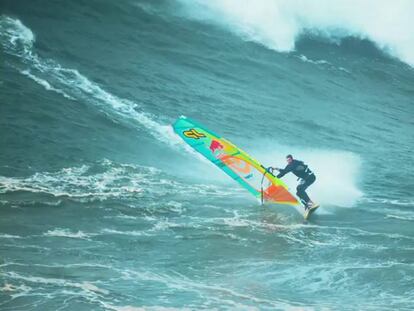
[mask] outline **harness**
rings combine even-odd
[[[308,166],[304,164],[305,168],[304,173],[307,175],[304,177],[298,177],[297,181],[298,179],[300,182],[300,184],[303,184],[307,179],[313,175],[315,174],[310,170]]]

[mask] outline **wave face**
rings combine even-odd
[[[104,0],[55,2],[3,0],[0,21],[0,243],[0,308],[44,310],[181,310],[186,309],[291,310],[413,310],[414,174],[412,169],[414,70],[410,13],[414,4],[407,1],[382,2],[358,1],[288,1],[115,1]],[[181,115],[192,117],[239,146],[267,166],[284,167],[287,153],[306,162],[318,177],[307,193],[322,206],[307,224],[295,210],[281,206],[262,206],[224,174],[187,147],[172,131],[171,124]],[[298,180],[287,174],[283,179],[294,193]]]
[[[180,0],[186,7],[190,17],[216,23],[225,27],[244,38],[262,44],[268,48],[283,52],[293,51],[297,40],[304,35],[315,35],[333,42],[339,42],[346,37],[354,37],[371,41],[386,53],[414,67],[414,37],[409,30],[414,28],[414,22],[410,13],[414,11],[414,2],[407,0],[390,2],[366,1],[337,1],[333,4],[329,0],[311,1],[301,0],[297,1],[281,0],[270,1],[266,0],[241,2],[236,0],[191,1]]]

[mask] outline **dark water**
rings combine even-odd
[[[216,21],[192,16],[192,4],[185,1],[3,1],[0,5],[0,216],[0,310],[110,310],[221,309],[254,310],[412,310],[414,306],[414,184],[413,157],[414,71],[409,65],[376,48],[374,42],[347,37],[337,44],[306,33],[297,40],[295,51],[279,53],[259,40],[251,40]],[[217,169],[188,151],[169,125],[182,114],[199,121],[236,144],[268,166],[283,166],[287,152],[307,162],[319,178],[308,193],[323,206],[307,224],[299,217],[272,206],[261,207],[257,201]],[[297,180],[287,176],[284,180],[294,189]]]

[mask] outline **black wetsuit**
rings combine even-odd
[[[305,191],[316,179],[315,175],[308,167],[304,162],[297,160],[291,160],[293,161],[283,169],[279,169],[279,174],[275,177],[279,178],[283,177],[287,173],[291,172],[295,175],[300,179],[300,183],[297,187],[297,195],[306,208],[310,199]]]

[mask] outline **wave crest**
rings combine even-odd
[[[160,141],[169,145],[176,146],[181,143],[178,136],[174,134],[170,126],[159,123],[152,115],[142,111],[139,105],[128,99],[121,98],[105,90],[99,85],[80,73],[77,69],[67,68],[63,67],[53,59],[47,59],[37,54],[33,46],[35,41],[35,34],[19,20],[2,15],[0,18],[0,44],[6,53],[17,57],[20,61],[18,66],[24,69],[17,68],[21,73],[42,86],[47,90],[58,93],[71,100],[77,100],[84,102],[91,103],[101,110],[115,117],[115,123],[119,120],[132,120],[147,129],[152,136]]]
[[[283,52],[293,51],[295,47],[295,42],[302,34],[311,33],[323,37],[333,42],[337,42],[346,37],[353,37],[370,40],[379,48],[391,56],[396,57],[414,67],[414,37],[410,29],[414,29],[414,20],[410,17],[414,9],[414,2],[409,0],[389,1],[380,2],[373,0],[360,1],[354,0],[336,0],[333,6],[330,0],[313,1],[299,0],[248,0],[241,2],[237,0],[178,0],[183,4],[188,16],[196,19],[219,24],[248,40],[260,43],[269,48]]]

